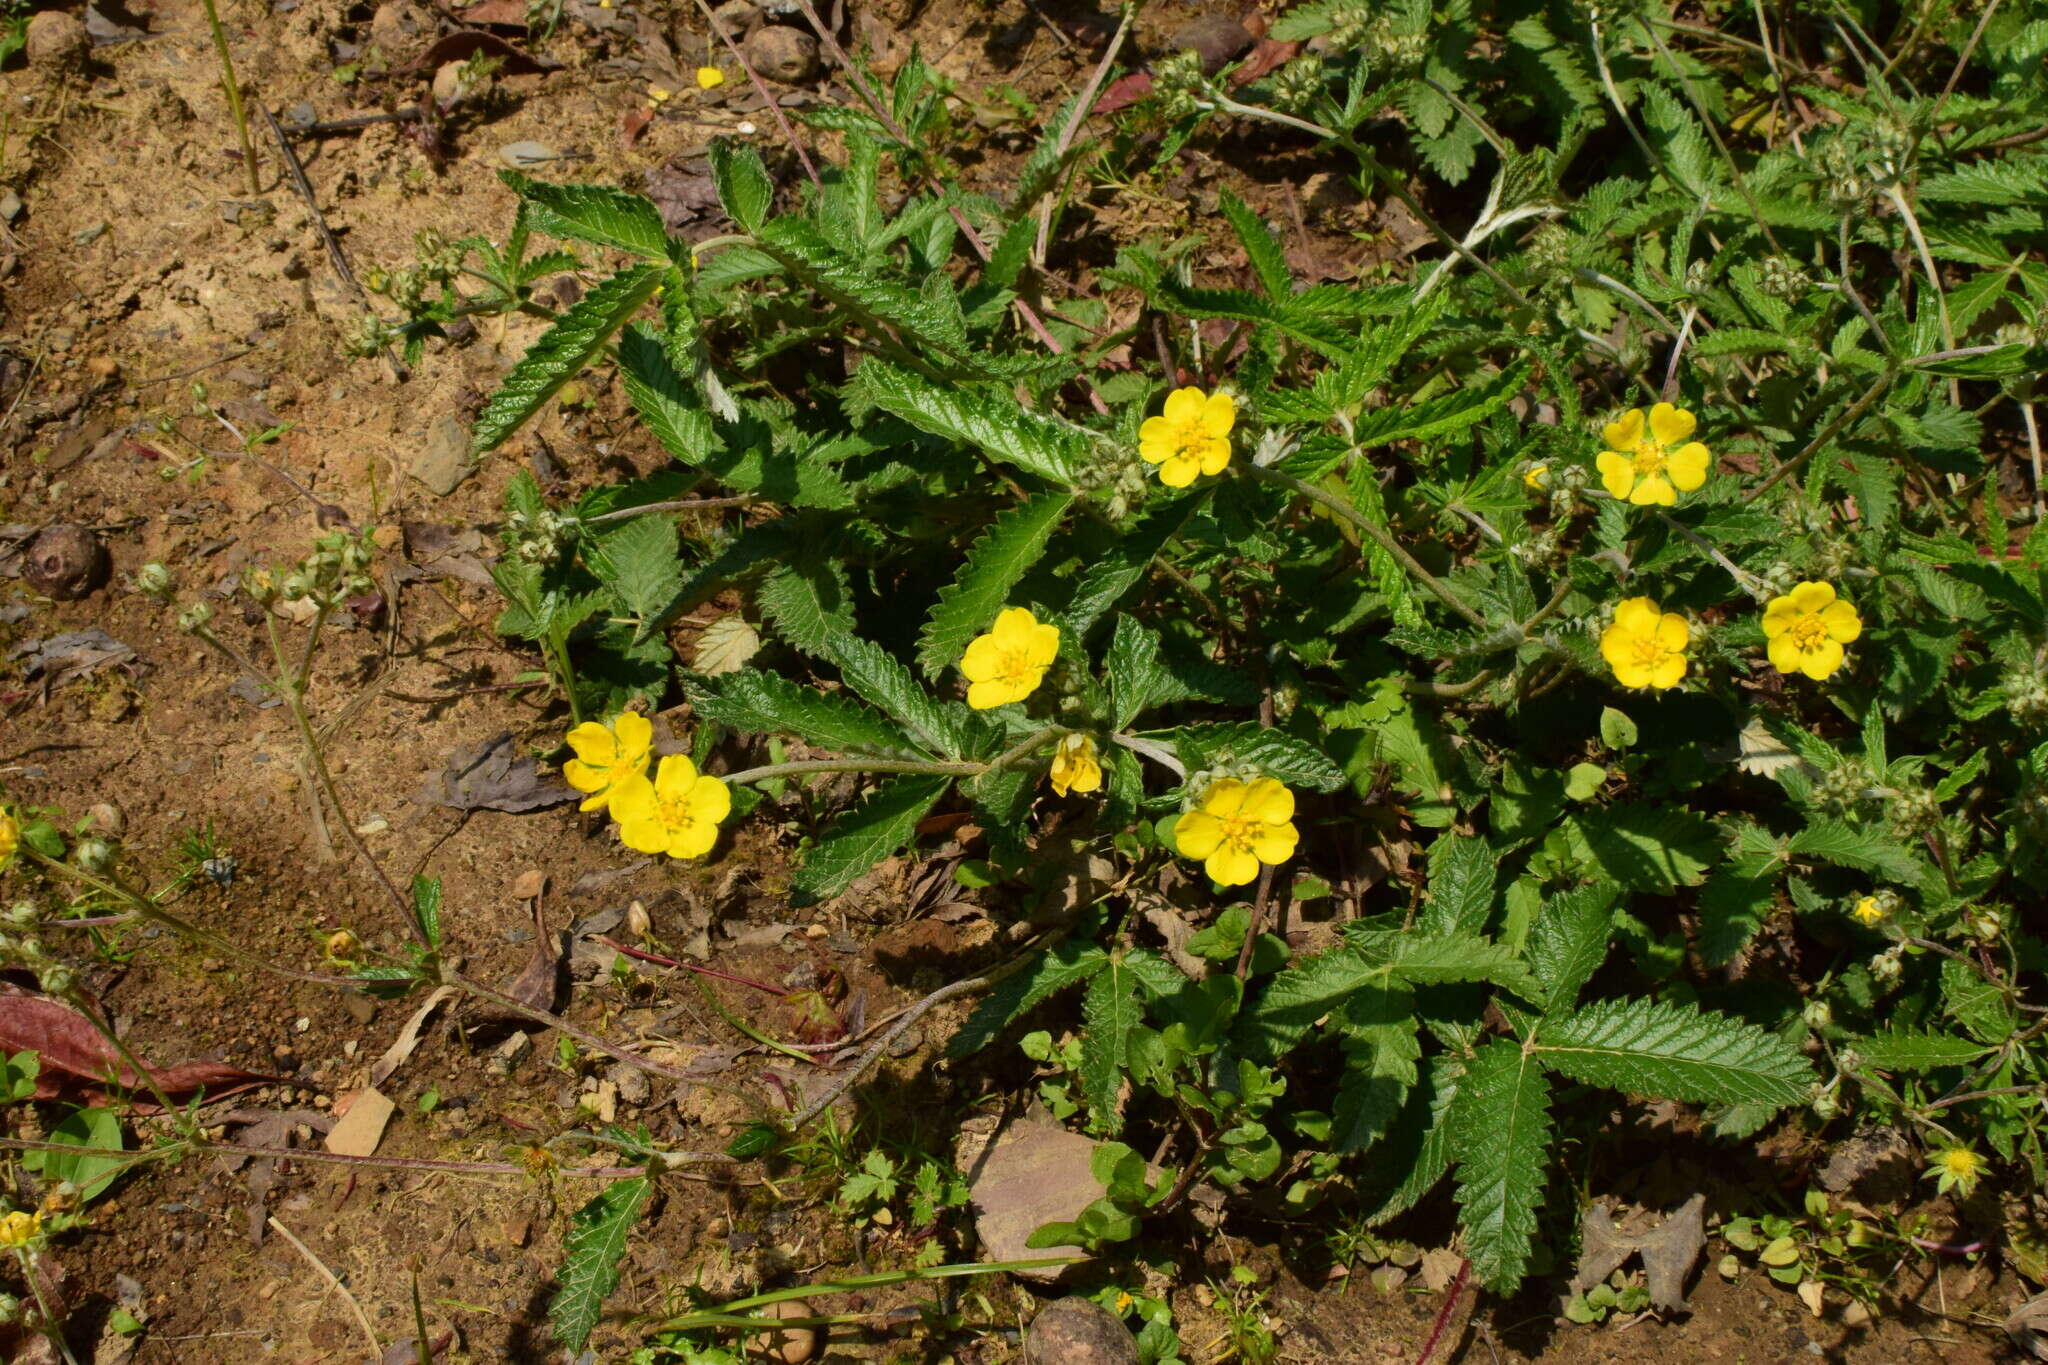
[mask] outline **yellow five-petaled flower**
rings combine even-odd
[[[1231,450],[1229,437],[1235,421],[1235,400],[1225,392],[1206,394],[1198,387],[1183,387],[1172,392],[1165,401],[1162,414],[1147,419],[1140,427],[1139,453],[1144,462],[1159,465],[1161,482],[1170,487],[1186,487],[1199,475],[1216,475],[1228,466]]]
[[[0,1217],[0,1247],[19,1247],[27,1245],[41,1231],[41,1218],[39,1213],[30,1213],[17,1210]]]
[[[1953,1146],[1937,1152],[1927,1174],[1937,1180],[1938,1191],[1943,1194],[1954,1190],[1967,1199],[1984,1172],[1985,1163],[1983,1158],[1968,1148]]]
[[[1082,734],[1069,734],[1062,737],[1053,754],[1048,775],[1050,784],[1057,795],[1064,797],[1070,792],[1089,793],[1099,790],[1102,780],[1102,773],[1093,738]]]
[[[1863,626],[1859,615],[1850,603],[1838,599],[1834,587],[1824,582],[1806,581],[1766,604],[1762,625],[1768,644],[1768,659],[1782,674],[1802,673],[1816,681],[1827,679],[1842,665],[1845,657],[1844,646],[1858,639]]]
[[[959,667],[969,682],[967,702],[973,709],[987,709],[1026,699],[1039,685],[1059,654],[1059,628],[1039,622],[1030,609],[1014,606],[999,613],[991,629],[969,643]]]
[[[1603,434],[1607,447],[1596,457],[1596,466],[1609,495],[1639,505],[1674,506],[1677,491],[1694,491],[1705,482],[1710,456],[1705,444],[1688,440],[1697,425],[1693,413],[1666,403],[1657,403],[1646,416],[1641,409],[1632,410],[1617,421],[1606,425]]]
[[[623,843],[636,851],[686,859],[704,856],[716,842],[719,826],[731,810],[731,796],[726,784],[714,776],[699,774],[688,756],[676,754],[661,757],[651,780],[645,774],[612,792],[611,807]]]
[[[644,780],[647,763],[652,752],[653,732],[651,722],[641,714],[627,710],[606,723],[586,722],[569,730],[565,740],[577,756],[563,765],[563,777],[573,789],[587,794],[579,807],[585,812],[606,808],[620,789],[638,779]]]
[[[1205,870],[1212,880],[1224,886],[1244,885],[1256,878],[1261,864],[1276,865],[1293,856],[1299,837],[1292,822],[1295,806],[1293,794],[1275,778],[1260,777],[1248,784],[1230,777],[1213,782],[1201,796],[1197,808],[1182,814],[1174,828],[1174,838],[1181,855],[1204,862]]]
[[[1600,644],[1602,654],[1623,686],[1634,688],[1668,689],[1676,686],[1686,673],[1689,629],[1684,618],[1674,613],[1663,613],[1649,597],[1635,597],[1618,603],[1613,622],[1602,634]]]

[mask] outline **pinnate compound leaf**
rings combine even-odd
[[[1089,979],[1109,962],[1108,955],[1101,949],[1076,937],[1070,937],[1036,960],[1031,967],[1005,978],[991,989],[948,1042],[944,1055],[955,1060],[974,1054],[995,1039],[1009,1024],[1056,992]]]
[[[526,225],[546,235],[614,248],[655,261],[668,261],[670,244],[658,208],[646,197],[613,187],[595,184],[536,181],[512,171],[500,171],[500,178],[521,197]]]
[[[651,296],[663,277],[660,268],[643,264],[622,271],[591,289],[582,299],[563,313],[514,366],[478,417],[471,446],[479,454],[495,449],[569,381]]]
[[[1247,1056],[1261,1061],[1275,1059],[1301,1039],[1315,1022],[1358,991],[1385,981],[1388,972],[1357,948],[1345,947],[1316,955],[1276,973],[1253,1007],[1244,1014],[1237,1030],[1237,1047]]]
[[[919,757],[920,751],[892,722],[860,702],[844,695],[821,693],[765,670],[743,669],[694,686],[691,690],[692,707],[699,716],[744,732],[793,734],[829,752],[901,757]]]
[[[1085,437],[1075,429],[1020,408],[1012,399],[989,390],[971,390],[939,385],[916,374],[872,358],[863,363],[857,374],[859,384],[876,406],[924,431],[975,447],[994,460],[1066,487],[1073,485],[1085,454]]]
[[[821,900],[840,893],[876,863],[900,850],[913,839],[918,823],[951,785],[951,777],[917,775],[896,777],[877,787],[856,807],[838,816],[821,832],[817,844],[808,852],[794,879],[794,890],[806,898]]]
[[[937,678],[943,670],[957,662],[973,636],[986,629],[1007,603],[1010,592],[1040,557],[1073,498],[1069,493],[1046,493],[1004,512],[971,546],[955,582],[942,590],[919,639],[918,661],[927,678]]]
[[[1502,1038],[1484,1044],[1471,1061],[1448,1110],[1449,1146],[1459,1162],[1453,1179],[1467,1240],[1466,1251],[1480,1280],[1489,1290],[1510,1294],[1525,1276],[1542,1196],[1551,1128],[1549,1083],[1541,1068],[1516,1040]]]
[[[609,1185],[573,1215],[565,1244],[567,1257],[557,1276],[559,1287],[548,1308],[554,1336],[573,1351],[581,1351],[598,1321],[604,1301],[619,1280],[618,1264],[624,1254],[629,1234],[645,1207],[653,1190],[651,1179],[643,1176],[619,1180]]]
[[[1263,291],[1270,299],[1285,299],[1293,293],[1292,276],[1287,264],[1284,251],[1265,222],[1231,191],[1223,189],[1220,199],[1221,210],[1244,248],[1248,259]]]
[[[1967,1065],[1979,1059],[1989,1050],[1987,1046],[1954,1034],[1905,1031],[1887,1031],[1847,1041],[1840,1050],[1844,1052],[1852,1051],[1860,1058],[1862,1066],[1876,1070],[1915,1073],[1946,1067]]]
[[[1792,837],[1788,848],[1792,852],[1908,884],[1917,883],[1921,877],[1921,866],[1899,843],[1875,827],[1857,827],[1835,819],[1816,819]]]
[[[1544,1020],[1538,1029],[1533,1053],[1547,1067],[1573,1079],[1645,1097],[1698,1103],[1790,1105],[1803,1102],[1813,1078],[1811,1065],[1784,1039],[1734,1017],[1703,1012],[1693,1006],[1643,999],[1599,1001],[1571,1015]]]

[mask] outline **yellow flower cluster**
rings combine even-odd
[[[1182,387],[1168,395],[1161,415],[1149,418],[1139,427],[1139,455],[1145,462],[1160,466],[1161,483],[1174,488],[1189,486],[1198,475],[1219,475],[1228,465],[1231,453],[1230,435],[1235,423],[1235,401],[1228,393],[1206,394],[1198,387]]]
[[[1845,663],[1845,646],[1859,638],[1863,627],[1859,613],[1826,582],[1803,582],[1767,603],[1762,620],[1769,661],[1781,674],[1799,673],[1819,682],[1833,675]],[[1649,597],[1635,597],[1618,603],[1613,622],[1601,635],[1600,651],[1624,687],[1662,690],[1677,686],[1686,673],[1690,630],[1683,616],[1662,611]]]
[[[1246,885],[1257,877],[1261,865],[1278,865],[1293,856],[1299,836],[1292,822],[1295,808],[1293,793],[1275,778],[1262,777],[1247,783],[1234,778],[1223,778],[1207,786],[1195,809],[1181,815],[1172,833],[1180,854],[1202,862],[1210,879],[1224,886]]]
[[[730,790],[718,777],[699,773],[688,755],[662,755],[650,779],[646,766],[653,753],[653,731],[646,717],[626,711],[606,723],[586,722],[567,732],[566,741],[577,757],[563,765],[564,777],[573,788],[586,794],[581,810],[608,809],[626,846],[640,852],[687,859],[702,857],[715,845],[719,826],[731,811]]]

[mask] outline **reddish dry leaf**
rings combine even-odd
[[[536,74],[556,69],[556,65],[537,59],[503,38],[483,30],[470,29],[451,32],[436,41],[418,58],[399,71],[416,73],[436,71],[445,63],[468,60],[480,54],[501,59],[500,73],[506,75]]]
[[[481,3],[472,5],[460,11],[457,17],[467,24],[479,26],[490,25],[527,30],[528,0],[481,0]]]
[[[1094,106],[1093,113],[1099,115],[1117,111],[1136,103],[1150,93],[1152,86],[1152,76],[1145,72],[1138,72],[1121,77],[1106,88]]]
[[[25,994],[0,994],[0,1047],[9,1052],[35,1051],[41,1059],[35,1099],[51,1099],[61,1095],[89,1099],[101,1098],[110,1082],[127,1092],[143,1089],[141,1078],[121,1061],[118,1054],[83,1015],[58,1001]],[[217,1099],[262,1084],[283,1083],[287,1078],[262,1075],[223,1063],[193,1062],[152,1071],[160,1088],[173,1098],[204,1088],[209,1098]],[[137,1111],[155,1112],[157,1106],[135,1103]]]
[[[1267,74],[1288,62],[1300,51],[1302,44],[1298,42],[1284,42],[1261,38],[1253,48],[1248,56],[1227,78],[1232,87],[1241,87]]]
[[[620,140],[622,148],[630,150],[637,142],[652,120],[653,111],[645,106],[638,106],[628,111],[622,119]]]

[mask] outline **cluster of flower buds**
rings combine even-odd
[[[1813,784],[1811,799],[1814,809],[1826,816],[1841,817],[1854,812],[1874,797],[1872,776],[1867,766],[1859,759],[1847,758],[1819,776]]]
[[[1183,50],[1153,63],[1153,90],[1163,116],[1170,122],[1177,122],[1195,113],[1198,102],[1208,94],[1208,81],[1200,54],[1191,50]]]
[[[2004,916],[1998,906],[1981,905],[1969,907],[1964,913],[1963,926],[1969,935],[1986,944],[1996,942],[2002,935],[2004,928]]]
[[[1760,263],[1758,285],[1761,292],[1767,296],[1789,304],[1802,299],[1812,284],[1811,275],[1788,258],[1774,254],[1766,257]]]
[[[1289,62],[1274,75],[1270,99],[1273,106],[1284,112],[1303,114],[1312,111],[1325,89],[1326,67],[1322,54],[1309,52]]]
[[[501,535],[511,553],[520,560],[539,565],[550,565],[558,561],[575,540],[581,525],[575,516],[542,505],[537,512],[529,513],[520,509],[512,510],[502,525]]]
[[[2005,696],[2007,713],[2024,728],[2035,729],[2048,722],[2048,682],[2036,668],[2014,668],[2006,672],[2001,683]]]
[[[1894,838],[1910,840],[1934,828],[1941,818],[1940,804],[1932,792],[1920,787],[1892,789],[1886,797],[1885,813],[1889,829]]]
[[[77,977],[72,968],[51,958],[44,948],[39,935],[43,917],[42,908],[33,902],[23,901],[15,904],[7,912],[4,919],[5,932],[0,932],[0,966],[18,967],[34,973],[43,992],[58,997],[69,995],[77,986]]]
[[[1889,984],[1897,982],[1902,974],[1904,946],[1896,943],[1885,950],[1873,956],[1870,963],[1870,970],[1874,979],[1881,983]]]

